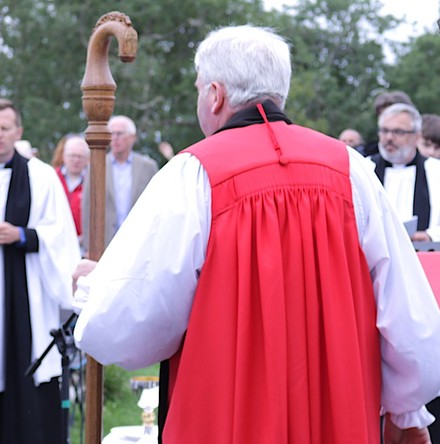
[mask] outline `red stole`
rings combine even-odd
[[[179,353],[170,360],[170,403],[163,436],[163,444],[286,444],[290,443],[311,444],[379,444],[380,372],[379,336],[375,325],[376,307],[368,267],[359,244],[352,201],[348,157],[345,147],[338,141],[298,126],[277,122],[271,124],[282,151],[283,165],[265,124],[223,131],[191,147],[188,151],[198,157],[208,173],[212,190],[212,223],[206,261],[201,273],[185,340]]]

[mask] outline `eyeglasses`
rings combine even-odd
[[[378,131],[380,134],[385,135],[389,134],[389,133],[393,136],[398,136],[400,137],[409,134],[413,134],[417,132],[414,130],[406,130],[398,128],[396,129],[390,129],[382,127],[380,127]]]

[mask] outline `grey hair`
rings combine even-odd
[[[225,27],[211,32],[200,44],[195,55],[195,68],[201,80],[206,86],[215,81],[223,84],[226,90],[231,108],[238,108],[262,98],[270,98],[283,109],[290,88],[291,68],[290,49],[284,38],[278,35],[270,28],[257,27],[250,25]]]
[[[113,121],[117,120],[122,121],[125,123],[127,130],[130,135],[136,135],[137,131],[136,125],[132,119],[126,116],[122,115],[115,115],[110,118],[108,122],[109,129]]]
[[[398,115],[402,113],[407,113],[410,117],[412,121],[413,125],[413,130],[417,132],[421,132],[422,128],[422,118],[419,112],[415,107],[408,104],[400,103],[395,104],[391,105],[384,110],[380,115],[378,119],[378,125],[381,126],[384,119]]]
[[[64,155],[66,152],[68,147],[70,146],[74,146],[79,145],[83,149],[84,155],[85,153],[87,157],[90,157],[90,149],[88,144],[84,137],[82,135],[78,134],[79,135],[69,135],[66,139],[64,146]]]

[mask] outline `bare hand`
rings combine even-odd
[[[431,240],[430,236],[425,232],[427,231],[416,231],[411,238],[412,241],[420,241],[425,242],[423,241],[430,242]]]
[[[422,429],[414,428],[405,429],[401,429],[394,425],[391,420],[388,412],[385,417],[384,424],[384,430],[383,434],[384,438],[384,444],[431,444],[430,435],[427,427]]]
[[[159,152],[168,160],[169,160],[174,156],[174,152],[173,148],[169,142],[163,141],[159,143]]]
[[[18,228],[8,222],[0,222],[0,245],[6,245],[14,243],[20,240],[20,232]]]
[[[77,282],[78,278],[82,276],[86,276],[92,271],[93,271],[96,266],[97,262],[87,259],[82,259],[77,266],[72,276],[73,280],[73,292],[75,292],[77,288]]]

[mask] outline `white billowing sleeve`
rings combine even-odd
[[[76,324],[75,337],[78,346],[103,364],[115,363],[130,369],[144,367],[172,356],[177,351],[186,329],[199,272],[203,265],[210,228],[210,189],[206,174],[197,159],[187,154],[175,156],[161,171],[156,174],[109,246],[94,271],[88,277],[80,279],[76,299],[88,299]],[[368,162],[354,150],[349,149],[353,196],[360,241],[369,265],[378,307],[377,324],[381,337],[382,367],[382,403],[385,410],[392,413],[393,422],[401,428],[422,427],[432,422],[432,417],[423,406],[440,391],[440,375],[437,370],[440,359],[440,312],[406,231],[388,202],[386,194]]]
[[[77,346],[103,364],[117,364],[128,369],[142,368],[170,357],[178,350],[186,330],[199,273],[204,263],[211,221],[211,192],[206,172],[197,159],[189,154],[177,155],[154,176],[101,258],[97,266],[89,276],[80,279],[76,299],[88,299],[77,321],[74,333]]]
[[[41,287],[44,297],[49,297],[62,308],[71,310],[73,301],[72,294],[72,274],[81,258],[78,240],[72,214],[66,195],[59,179],[54,169],[49,165],[36,158],[31,158],[28,163],[28,169],[31,182],[31,212],[27,227],[36,229],[39,245],[38,254],[26,254],[26,268],[34,272],[27,276],[29,289],[34,293],[37,287]],[[30,299],[31,312],[41,310],[42,300],[36,296]],[[41,330],[45,331],[44,319],[34,319],[32,323],[41,323]]]
[[[426,231],[434,243],[435,242],[440,242],[440,160],[430,157],[425,162],[425,169],[428,186],[430,193],[430,218],[429,227]]]
[[[403,225],[389,203],[386,193],[377,178],[369,162],[353,150],[349,150],[350,156],[350,170],[360,242],[369,266],[377,304],[377,324],[381,340],[382,372],[382,405],[385,410],[391,413],[393,422],[400,428],[423,427],[430,424],[434,419],[423,406],[438,394],[440,389],[440,373],[437,366],[440,361],[440,311],[416,253]]]

